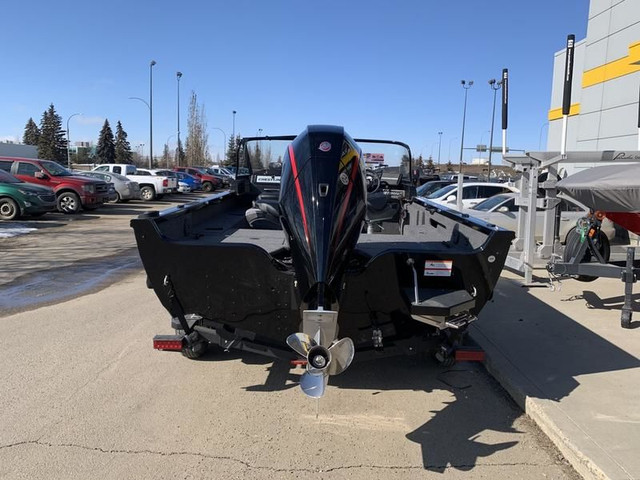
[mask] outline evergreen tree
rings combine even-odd
[[[52,160],[61,163],[66,163],[67,159],[67,143],[64,130],[62,128],[62,122],[61,118],[55,111],[54,105],[51,103],[49,109],[44,112],[42,118],[40,128],[40,135],[38,141],[38,154],[39,158]]]
[[[116,126],[115,147],[115,163],[122,163],[129,164],[133,163],[133,157],[131,148],[130,144],[127,139],[127,134],[124,130],[120,121],[118,121]]]
[[[40,131],[34,120],[30,117],[25,127],[23,137],[23,143],[27,145],[37,146],[39,142]]]
[[[114,136],[108,120],[105,121],[99,135],[96,155],[99,163],[114,163],[116,154],[115,149]]]
[[[227,149],[226,158],[223,165],[235,165],[236,161],[236,152],[238,151],[241,140],[241,136],[239,134],[234,137],[232,134],[228,144]]]

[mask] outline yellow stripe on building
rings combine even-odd
[[[640,42],[629,45],[629,55],[627,56],[584,72],[582,80],[582,87],[585,88],[616,78],[632,73],[640,71]]]
[[[562,108],[558,108],[549,110],[548,115],[548,120],[550,121],[557,120],[562,118]],[[569,116],[573,116],[580,113],[580,103],[570,104]]]

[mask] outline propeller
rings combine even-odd
[[[350,338],[344,338],[333,342],[328,348],[319,344],[320,336],[318,330],[315,339],[304,333],[295,333],[286,338],[286,342],[294,351],[307,360],[306,371],[301,378],[300,387],[307,396],[314,398],[319,398],[323,396],[330,375],[338,375],[347,369],[354,357],[355,349],[353,342]]]

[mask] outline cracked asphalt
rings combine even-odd
[[[40,301],[34,291],[34,304],[0,308],[0,479],[306,479],[412,479],[416,478],[579,479],[555,448],[478,363],[460,363],[447,370],[419,357],[397,357],[355,362],[344,374],[331,378],[327,394],[319,403],[303,396],[296,385],[302,369],[292,369],[285,363],[247,354],[210,352],[200,361],[189,360],[177,353],[153,351],[151,338],[157,333],[171,333],[168,316],[146,284],[140,265],[116,266],[118,277],[101,283],[74,284],[73,292]],[[74,266],[84,272],[98,245],[105,245],[95,262],[131,248],[132,233],[126,228],[131,215],[95,214],[91,221],[57,225],[25,236],[0,242],[5,264],[17,274],[0,277],[0,296],[28,295],[28,289],[48,282],[39,280],[38,260],[72,274]],[[55,237],[64,249],[49,248],[39,259],[38,246],[45,247]],[[75,257],[65,234],[80,244]]]

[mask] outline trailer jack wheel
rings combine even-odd
[[[207,351],[207,347],[208,343],[204,340],[194,331],[189,337],[185,337],[184,345],[181,352],[186,357],[190,359],[198,359]]]
[[[455,353],[453,349],[445,344],[441,344],[437,349],[434,354],[435,359],[441,366],[446,367],[450,367],[454,365],[455,361]]]

